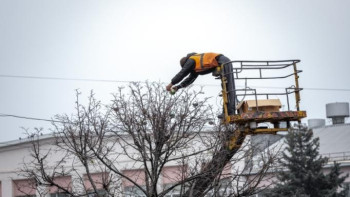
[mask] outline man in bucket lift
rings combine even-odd
[[[180,72],[172,79],[170,84],[166,86],[166,90],[169,91],[173,90],[176,91],[181,88],[187,87],[194,82],[199,75],[203,75],[214,72],[218,66],[225,63],[230,62],[230,59],[221,54],[215,53],[204,53],[200,54],[196,53],[188,53],[185,57],[181,58],[180,63],[182,68]],[[226,85],[228,93],[228,114],[231,115],[235,114],[235,86],[233,74],[232,63],[224,64],[224,73],[227,79],[227,83]],[[182,81],[182,83],[176,86],[173,86],[178,83]],[[184,78],[188,75],[189,75],[185,80]]]

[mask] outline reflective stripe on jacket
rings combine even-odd
[[[222,54],[212,53],[203,53],[201,54],[196,54],[189,57],[191,59],[195,61],[195,67],[194,71],[197,72],[201,72],[218,66],[219,65],[216,59],[215,58]]]

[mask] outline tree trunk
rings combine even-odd
[[[199,174],[199,178],[195,181],[193,185],[184,195],[184,197],[200,197],[204,196],[204,193],[209,186],[213,183],[213,180],[219,176],[223,170],[225,166],[230,160],[233,156],[238,150],[243,142],[245,137],[242,132],[238,129],[228,135],[229,139],[234,136],[237,136],[236,141],[236,146],[230,150],[227,144],[223,144],[223,145],[220,150],[215,154],[210,162],[205,165]]]

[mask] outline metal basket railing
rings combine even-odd
[[[246,86],[245,88],[234,89],[236,98],[237,101],[239,96],[242,100],[246,97],[254,97],[255,102],[258,109],[258,97],[264,96],[267,100],[272,96],[285,96],[287,104],[288,110],[289,111],[291,110],[290,103],[290,95],[294,93],[295,99],[295,106],[299,112],[300,92],[303,88],[299,88],[298,75],[302,71],[297,69],[297,64],[301,60],[280,60],[278,61],[232,61],[222,64],[222,68],[228,64],[232,64],[232,72],[224,73],[222,77],[226,77],[229,75],[233,75],[235,80],[246,80],[246,82],[249,80],[274,80],[288,78],[294,76],[293,84],[288,87],[284,88],[284,91],[278,92],[259,92],[259,88],[251,88]],[[265,72],[268,70],[281,70],[284,69],[292,69],[292,71],[286,74],[277,76],[266,76]],[[258,71],[258,76],[251,77],[246,75],[245,71],[249,71],[255,70]],[[225,91],[226,95],[228,95],[229,91]]]

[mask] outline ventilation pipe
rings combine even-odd
[[[349,103],[345,102],[335,102],[337,103],[332,103],[326,104],[326,114],[327,118],[331,118],[332,120],[333,125],[340,124],[344,124],[346,116],[347,117],[349,117]]]

